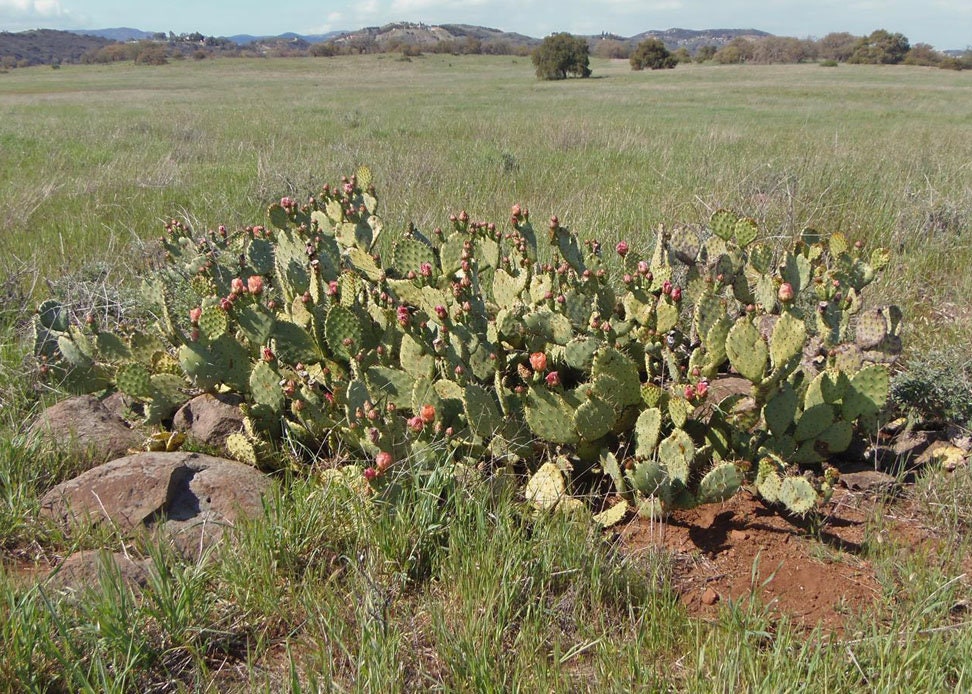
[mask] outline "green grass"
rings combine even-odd
[[[595,80],[538,83],[528,60],[505,57],[422,57],[406,63],[387,55],[334,59],[216,60],[151,67],[127,65],[16,70],[0,76],[0,511],[1,556],[42,559],[83,546],[119,546],[118,538],[65,538],[38,518],[39,497],[79,465],[64,455],[28,444],[18,432],[47,396],[29,375],[21,342],[28,308],[49,293],[117,320],[136,303],[120,286],[152,265],[163,218],[183,217],[202,228],[260,223],[266,203],[287,194],[303,197],[365,163],[374,169],[388,228],[402,230],[410,220],[427,231],[464,207],[477,219],[503,222],[513,201],[524,203],[540,218],[552,213],[584,236],[646,244],[658,223],[702,223],[720,205],[757,217],[767,238],[792,236],[806,224],[893,249],[893,265],[870,293],[905,307],[909,351],[940,348],[965,364],[972,358],[971,140],[972,74],[896,66],[681,67],[673,71],[633,73],[625,63],[593,62]],[[712,622],[690,619],[671,587],[672,561],[664,552],[630,557],[586,526],[527,513],[516,500],[486,489],[457,489],[442,475],[415,473],[394,512],[347,517],[354,499],[312,480],[292,480],[267,502],[268,520],[241,527],[238,542],[200,566],[186,566],[163,548],[142,547],[162,568],[162,576],[136,597],[111,576],[82,600],[64,599],[0,569],[0,691],[682,691],[961,691],[969,689],[972,636],[963,607],[972,596],[964,579],[972,501],[970,475],[923,478],[912,492],[917,509],[939,532],[949,552],[868,542],[866,554],[881,582],[881,597],[867,614],[849,616],[843,638],[778,620],[760,603],[726,604]]]
[[[205,227],[259,222],[266,202],[285,194],[304,196],[365,162],[374,168],[390,229],[402,229],[410,220],[425,229],[444,224],[449,213],[464,207],[476,218],[503,222],[513,201],[520,201],[541,215],[555,214],[583,235],[644,241],[658,223],[700,222],[721,205],[759,218],[767,236],[791,235],[807,224],[899,250],[882,294],[909,307],[918,320],[936,320],[937,312],[972,301],[969,245],[972,96],[969,74],[921,68],[856,66],[824,71],[815,66],[683,66],[673,71],[634,73],[622,62],[594,61],[594,79],[538,83],[528,59],[429,56],[402,63],[390,55],[351,58],[201,61],[157,67],[126,65],[14,71],[0,78],[0,195],[0,256],[9,274],[20,260],[35,264],[43,277],[56,278],[103,257],[123,257],[130,268],[152,253],[131,242],[156,237],[166,216],[186,217]],[[946,330],[913,332],[917,344],[970,342],[970,317],[961,314]]]

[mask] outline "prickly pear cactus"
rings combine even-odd
[[[49,383],[73,392],[120,391],[144,406],[146,421],[164,428],[176,407],[198,391],[234,391],[243,397],[246,430],[228,441],[234,457],[265,467],[284,451],[294,451],[294,464],[312,464],[334,452],[352,452],[374,463],[362,469],[370,486],[381,489],[393,469],[447,458],[488,471],[519,468],[533,472],[527,496],[542,507],[579,507],[566,493],[588,494],[604,488],[590,471],[600,471],[625,501],[594,516],[601,525],[617,522],[632,508],[643,514],[725,500],[744,485],[794,513],[809,513],[833,485],[818,474],[859,436],[874,428],[888,397],[889,365],[901,350],[901,311],[892,306],[866,306],[864,292],[889,259],[880,248],[865,254],[861,244],[807,230],[791,246],[775,251],[752,219],[719,209],[704,225],[659,227],[652,244],[617,242],[612,255],[594,239],[584,241],[554,216],[539,240],[527,210],[515,204],[505,225],[474,221],[465,210],[450,216],[447,227],[426,234],[413,226],[387,243],[370,170],[362,169],[302,203],[288,196],[269,206],[262,225],[201,232],[180,221],[167,222],[162,242],[167,262],[141,289],[154,321],[151,331],[112,333],[72,320],[70,308],[53,301],[42,303],[33,321],[37,365]],[[745,385],[721,397],[725,380]]]

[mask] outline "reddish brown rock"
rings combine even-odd
[[[173,420],[173,429],[186,432],[197,441],[211,446],[224,447],[228,435],[241,431],[243,423],[243,416],[239,406],[242,400],[239,396],[231,394],[203,394],[191,400],[178,410]]]
[[[106,579],[111,580],[117,578],[123,584],[132,589],[140,589],[148,585],[152,566],[151,559],[134,559],[121,552],[110,553],[106,551],[81,551],[69,556],[48,574],[46,585],[54,589],[81,592],[87,587],[97,585]]]
[[[46,409],[30,429],[31,437],[50,441],[66,449],[84,452],[100,462],[126,455],[129,448],[138,447],[144,437],[141,433],[128,427],[121,418],[113,414],[93,395],[84,395],[67,399]]]
[[[172,539],[179,550],[187,557],[196,558],[220,540],[224,529],[242,516],[253,517],[263,512],[262,497],[269,489],[271,481],[254,468],[232,461],[196,453],[159,453],[151,452],[124,457],[92,469],[52,489],[41,499],[41,512],[57,521],[68,531],[80,525],[98,525],[109,522],[123,537],[144,531],[161,532]]]

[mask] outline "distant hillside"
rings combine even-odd
[[[324,34],[318,34],[306,35],[289,32],[275,36],[263,35],[252,35],[244,34],[229,36],[225,38],[239,45],[245,45],[253,43],[272,42],[277,42],[283,40],[288,40],[301,41],[311,44],[324,42],[339,36],[346,32],[335,31]]]
[[[692,52],[703,46],[710,45],[720,47],[739,37],[750,39],[772,36],[770,33],[754,29],[722,29],[692,30],[677,28],[673,28],[662,31],[658,30],[645,31],[626,40],[635,44],[649,38],[661,39],[671,51],[683,47]]]
[[[128,27],[121,27],[117,28],[97,29],[81,29],[71,30],[71,33],[88,36],[95,36],[120,42],[125,42],[135,40],[151,39],[159,34],[165,35],[164,32],[150,32]]]
[[[0,32],[0,63],[4,66],[15,66],[68,63],[79,62],[84,54],[90,51],[95,51],[115,42],[109,39],[93,36],[82,36],[69,31],[62,31],[42,29],[15,33]]]
[[[355,31],[343,33],[331,41],[338,45],[356,46],[361,50],[396,50],[400,47],[412,47],[421,50],[433,50],[447,48],[459,51],[474,46],[480,50],[469,52],[512,52],[518,49],[528,49],[540,43],[539,39],[520,34],[483,27],[459,24],[430,25],[422,23],[399,22],[377,27],[366,27]]]

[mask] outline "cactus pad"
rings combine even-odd
[[[726,342],[726,351],[731,365],[741,376],[755,383],[762,380],[766,366],[769,351],[765,342],[759,332],[747,318],[743,317],[737,320],[729,332]]]
[[[578,442],[578,436],[573,426],[573,413],[572,409],[561,395],[548,389],[531,387],[528,393],[524,410],[525,419],[532,432],[541,439],[554,443],[570,444]]]
[[[574,426],[581,438],[587,441],[595,441],[611,431],[617,420],[617,415],[612,405],[595,396],[587,399],[576,410],[574,416]]]
[[[726,501],[736,493],[744,480],[741,471],[734,463],[725,462],[714,467],[703,477],[699,485],[697,496],[697,503],[716,503]]]
[[[695,456],[695,445],[690,436],[681,429],[675,429],[667,438],[660,442],[658,449],[659,459],[672,479],[681,481],[683,484],[687,484],[691,470],[691,466]]]
[[[724,241],[729,241],[734,237],[735,225],[738,220],[738,216],[728,210],[722,209],[718,209],[711,217],[709,223],[709,227],[715,235]]]
[[[748,218],[740,218],[733,226],[733,234],[738,245],[742,248],[744,248],[754,241],[758,235],[758,226],[755,220]]]
[[[641,384],[637,367],[632,360],[620,352],[610,347],[604,347],[597,352],[594,359],[592,370],[594,392],[600,397],[611,404],[619,410],[629,406],[638,404],[641,400]]]
[[[336,305],[331,307],[327,314],[324,325],[325,336],[328,346],[332,353],[346,361],[350,361],[359,349],[362,337],[362,329],[358,319],[352,311],[342,305]]]
[[[652,457],[657,446],[661,430],[662,420],[662,412],[656,407],[649,407],[641,412],[635,426],[635,440],[636,444],[635,453],[637,458],[646,459]]]
[[[129,397],[140,399],[150,399],[152,394],[151,374],[144,364],[137,362],[130,362],[119,366],[115,376],[115,380],[119,390]]]
[[[778,494],[778,500],[791,512],[798,515],[803,515],[813,509],[818,499],[817,492],[806,478],[798,476],[787,476],[782,479]]]
[[[784,312],[777,321],[773,329],[770,341],[770,353],[773,367],[778,370],[794,358],[800,356],[807,337],[807,331],[803,321],[788,312]]]
[[[476,384],[467,384],[462,393],[462,401],[467,423],[471,430],[478,436],[488,438],[502,428],[503,422],[496,400],[487,390]]]

